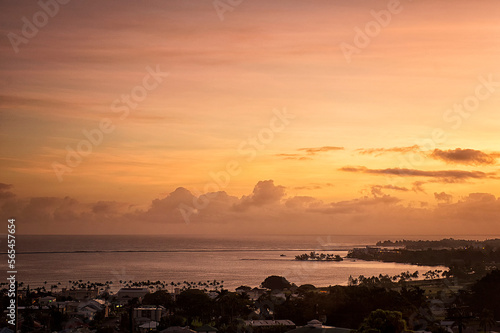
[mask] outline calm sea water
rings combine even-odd
[[[369,276],[383,274],[395,275],[401,272],[418,270],[422,273],[431,269],[445,269],[441,267],[431,267],[389,263],[369,262],[347,259],[341,262],[302,262],[294,260],[295,255],[311,251],[338,254],[344,257],[350,248],[375,244],[377,240],[390,239],[400,239],[404,237],[358,236],[257,236],[253,237],[149,236],[25,236],[17,235],[17,279],[33,286],[42,286],[46,280],[49,285],[61,282],[62,286],[68,285],[68,280],[78,280],[100,282],[111,280],[119,287],[119,280],[180,282],[191,281],[224,280],[224,288],[233,289],[241,285],[258,286],[268,275],[280,275],[297,284],[311,283],[317,286],[346,285],[349,275],[356,276],[362,275]],[[2,262],[6,263],[6,243],[4,235],[1,239]],[[428,239],[438,239],[441,237],[424,237]]]

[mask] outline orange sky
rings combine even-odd
[[[42,0],[46,8],[35,2],[14,1],[1,3],[0,82],[0,210],[2,218],[16,216],[22,233],[206,233],[267,232],[365,234],[500,234],[499,166],[500,76],[498,61],[500,53],[500,4],[495,0],[475,1],[360,1],[226,1],[115,1],[97,2]],[[205,200],[204,193],[221,192]],[[92,133],[93,144],[83,132]]]

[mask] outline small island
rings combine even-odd
[[[295,260],[304,261],[310,260],[323,261],[343,261],[343,258],[339,255],[328,254],[322,253],[317,253],[313,251],[308,254],[306,253],[299,255],[295,256]]]

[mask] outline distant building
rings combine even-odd
[[[216,291],[208,291],[207,294],[210,299],[215,300],[219,295],[220,294]]]
[[[91,289],[72,289],[62,288],[62,290],[60,294],[65,297],[70,297],[74,300],[79,300],[79,301],[83,300],[96,298],[98,295],[98,290],[97,288]]]
[[[39,305],[43,306],[47,306],[54,305],[56,301],[56,297],[50,296],[43,296],[45,297],[40,297],[38,300]]]
[[[141,299],[147,294],[150,292],[147,288],[121,288],[117,293],[116,295],[119,300],[127,300],[136,298]]]
[[[264,289],[254,288],[250,290],[246,292],[251,300],[256,300],[261,296],[267,292],[267,289]]]

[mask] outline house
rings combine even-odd
[[[135,298],[140,299],[142,299],[145,295],[149,293],[149,290],[146,288],[121,288],[117,293],[116,295],[119,300],[130,300]]]
[[[98,312],[99,311],[89,306],[84,306],[78,310],[77,315],[84,317],[86,319],[91,320],[89,321],[93,320]]]
[[[444,328],[447,332],[452,333],[454,333],[453,332],[452,328],[455,322],[454,321],[446,320],[444,321],[440,321],[440,326]]]
[[[65,302],[57,302],[58,306],[57,307],[65,313],[70,314],[75,314],[78,310],[79,304],[81,303],[74,301],[67,301]]]
[[[246,292],[251,300],[256,300],[261,296],[267,292],[267,289],[264,289],[254,288]]]
[[[353,330],[351,329],[345,328],[341,328],[329,326],[324,326],[320,321],[316,320],[312,320],[308,322],[306,326],[299,327],[292,330],[285,332],[288,333],[349,333]]]
[[[286,300],[286,294],[281,291],[277,292],[273,292],[272,295],[272,296],[278,299],[285,300]]]
[[[292,321],[288,320],[244,320],[245,331],[250,332],[260,332],[268,330],[272,330],[270,331],[275,332],[278,327],[280,332],[285,332],[290,330],[296,327],[296,326]]]
[[[103,302],[102,300],[89,300],[91,301],[83,302],[78,304],[78,308],[76,314],[82,316],[87,319],[92,320],[94,319],[96,314],[101,311],[105,310],[106,306]]]
[[[190,329],[189,326],[183,327],[177,326],[173,326],[159,332],[162,333],[196,333],[196,331]]]
[[[159,322],[161,318],[166,312],[166,311],[165,307],[161,306],[149,305],[142,305],[144,306],[138,307],[133,309],[132,317],[137,320],[141,318],[145,319],[152,320]]]
[[[149,321],[139,326],[139,328],[140,332],[145,333],[151,331],[156,331],[156,329],[159,324],[157,321]]]

